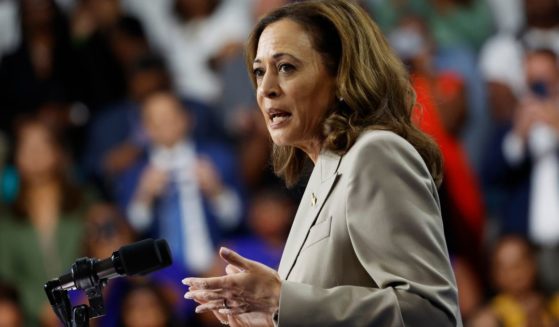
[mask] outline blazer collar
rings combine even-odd
[[[304,244],[310,229],[316,220],[338,176],[338,167],[342,156],[328,151],[323,151],[319,156],[317,164],[313,170],[305,191],[300,203],[290,231],[282,257],[278,271],[281,278],[287,279]]]

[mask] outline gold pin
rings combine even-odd
[[[313,192],[311,195],[311,206],[315,207],[313,206],[315,206],[317,202],[317,198]]]

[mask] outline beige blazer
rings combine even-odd
[[[279,274],[283,280],[279,310],[276,322],[280,327],[311,326],[462,326],[458,305],[456,283],[451,267],[444,237],[437,189],[424,162],[413,146],[395,133],[384,131],[371,131],[363,134],[343,157],[327,152],[320,155],[301,201],[286,244],[279,268]]]

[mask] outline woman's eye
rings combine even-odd
[[[260,68],[255,68],[254,70],[253,68],[253,73],[256,78],[259,78],[263,76],[264,74],[264,70]]]
[[[278,67],[278,71],[286,73],[292,72],[293,71],[295,67],[294,66],[290,64],[287,64],[283,63],[285,64],[280,64]]]

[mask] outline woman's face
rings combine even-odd
[[[48,177],[55,173],[60,160],[58,148],[52,143],[52,139],[47,129],[39,124],[30,124],[22,129],[19,134],[19,138],[16,151],[16,164],[21,176],[27,179],[34,179]]]
[[[527,246],[520,241],[516,240],[509,240],[500,245],[494,256],[493,271],[494,279],[499,291],[514,294],[524,294],[528,291],[532,290],[534,286],[536,273],[536,268],[532,257]]]
[[[330,74],[323,62],[322,56],[313,48],[311,36],[297,23],[288,19],[284,19],[271,24],[265,28],[260,37],[256,55],[253,65],[254,74],[257,84],[257,101],[272,139],[276,145],[298,147],[308,153],[310,149],[321,137],[321,124],[335,97],[335,77]]]

